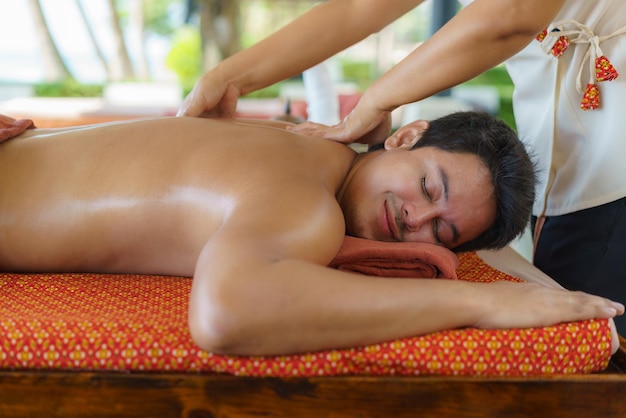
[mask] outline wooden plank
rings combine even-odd
[[[405,417],[412,416],[465,417],[549,417],[553,418],[626,417],[626,374],[601,374],[531,378],[376,377],[331,377],[304,379],[252,378],[219,375],[149,374],[47,372],[0,372],[0,417],[180,417],[195,418],[224,417]]]
[[[250,378],[233,376],[169,373],[113,373],[26,371],[0,371],[0,417],[185,417],[189,418],[274,416],[281,417],[398,417],[423,415],[445,417],[578,417],[626,417],[626,339],[621,339],[621,348],[613,357],[609,369],[599,374],[529,378],[379,377],[330,377],[306,379]]]

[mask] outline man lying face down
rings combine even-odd
[[[274,354],[354,346],[464,326],[488,328],[538,326],[597,317],[606,318],[623,313],[623,306],[602,298],[528,283],[500,283],[482,284],[449,280],[375,278],[326,267],[340,249],[345,233],[374,240],[427,242],[455,249],[500,248],[524,230],[533,200],[534,177],[532,163],[514,133],[501,122],[481,113],[457,113],[429,123],[420,120],[402,128],[387,139],[382,150],[359,154],[343,144],[303,136],[256,121],[216,120],[192,118],[165,118],[56,129],[32,129],[0,145],[0,267],[3,271],[137,273],[193,276],[189,316],[190,333],[201,349],[230,354]]]

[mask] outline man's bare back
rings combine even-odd
[[[241,122],[186,118],[167,118],[109,125],[29,131],[0,146],[0,266],[3,270],[136,272],[191,276],[202,248],[228,216],[234,216],[245,207],[264,203],[294,186],[293,200],[308,194],[306,187],[320,189],[332,201],[355,156],[351,150],[334,142],[309,139],[272,127],[251,126]],[[289,201],[277,201],[273,207],[277,218],[291,219]],[[335,230],[336,246],[343,234],[343,230]]]

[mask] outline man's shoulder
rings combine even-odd
[[[295,257],[306,258],[319,263],[328,263],[336,253],[345,235],[345,222],[343,214],[333,192],[315,182],[297,182],[293,181],[269,186],[242,198],[237,207],[225,223],[224,228],[229,230],[244,231],[245,239],[255,241],[261,245],[278,245]]]

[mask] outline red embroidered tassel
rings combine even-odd
[[[571,42],[569,38],[566,36],[560,36],[556,42],[551,49],[551,54],[555,57],[560,57],[569,46]]]
[[[537,35],[535,39],[540,42],[542,42],[545,37],[546,37],[547,33],[547,29],[544,29],[541,33]]]
[[[596,77],[597,81],[609,81],[613,80],[617,78],[619,74],[614,67],[610,62],[606,56],[602,55],[596,59],[595,66],[596,73]]]
[[[589,110],[593,110],[598,108],[600,104],[599,101],[599,91],[596,85],[591,83],[587,85],[585,92],[581,101],[580,108],[585,111]]]

